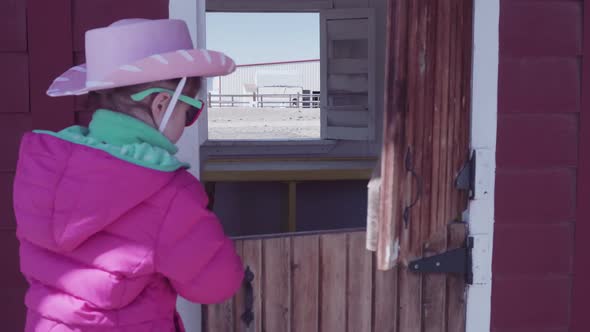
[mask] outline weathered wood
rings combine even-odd
[[[366,127],[368,123],[369,119],[369,113],[365,110],[360,110],[358,111],[328,111],[328,121],[329,125],[336,126],[362,126]]]
[[[424,243],[440,234],[445,234],[447,222],[460,215],[456,208],[462,196],[453,186],[453,181],[459,168],[468,155],[469,122],[463,118],[464,101],[469,93],[470,77],[465,74],[470,62],[465,49],[471,50],[471,35],[458,32],[457,24],[469,19],[463,1],[445,1],[419,0],[415,1],[399,0],[393,2],[398,29],[392,29],[393,22],[388,26],[393,39],[389,40],[388,55],[397,70],[387,82],[391,94],[386,100],[384,144],[382,169],[383,181],[380,235],[380,243],[377,254],[379,268],[387,268],[396,263],[395,259],[386,261],[396,243],[400,244],[400,262],[404,263],[419,256]],[[401,215],[403,208],[413,201],[421,191],[421,197],[411,211],[409,225],[401,225],[404,221]],[[408,175],[402,162],[408,151],[412,151],[412,165],[419,180]]]
[[[399,323],[399,332],[422,332],[422,305],[421,301],[422,297],[422,276],[411,272],[405,267],[400,267],[399,270]]]
[[[465,332],[466,306],[466,288],[464,276],[451,274],[447,276],[446,295],[446,301],[447,313],[446,311],[447,332]],[[448,243],[448,247],[451,249],[458,248],[464,245],[467,231],[467,228],[465,224],[453,224],[449,226]]]
[[[348,234],[348,244],[347,248],[348,252],[347,287],[347,331],[365,331],[369,332],[371,330],[372,316],[372,304],[373,274],[372,253],[365,249],[365,233],[361,232]]]
[[[262,288],[263,269],[262,256],[262,240],[248,240],[246,241],[237,241],[236,245],[241,248],[241,255],[244,267],[249,267],[254,275],[254,279],[252,283],[254,300],[252,313],[254,318],[249,327],[240,319],[246,310],[244,288],[237,294],[235,302],[235,319],[236,331],[251,332],[262,332],[262,298],[264,295]]]
[[[449,81],[448,82],[449,69],[448,65],[449,59],[449,1],[436,2],[431,9],[433,24],[429,30],[433,45],[430,50],[434,56],[431,60],[432,66],[437,68],[430,73],[435,79],[431,82],[430,86],[434,94],[432,118],[433,139],[424,146],[425,151],[430,154],[430,161],[431,167],[427,169],[433,182],[437,186],[431,186],[428,198],[432,206],[437,206],[426,212],[430,220],[424,220],[425,231],[423,241],[427,241],[424,247],[424,256],[430,256],[446,251],[446,231],[439,234],[436,238],[432,239],[431,232],[436,231],[442,219],[446,224],[444,213],[444,198],[446,186],[441,181],[445,175],[445,164],[450,159],[444,152],[444,147],[440,144],[446,142],[440,137],[451,130],[445,131],[446,125],[444,120],[448,113],[445,104],[447,97]],[[446,313],[445,309],[446,289],[446,276],[442,274],[426,274],[423,279],[422,306],[423,314],[423,332],[445,332],[445,325]],[[434,127],[438,128],[434,136]]]
[[[346,234],[333,234],[320,236],[320,249],[321,259],[320,264],[321,268],[320,305],[320,331],[345,331],[346,327],[346,275],[347,268],[346,245]]]
[[[331,59],[329,65],[329,71],[334,74],[364,74],[369,72],[369,66],[368,59]]]
[[[319,314],[320,273],[319,250],[319,236],[314,235],[302,237],[294,237],[292,240],[293,258],[292,267],[292,285],[293,289],[292,314],[292,332],[317,332],[319,328],[318,322]]]
[[[398,330],[399,297],[398,284],[398,267],[385,271],[374,271],[374,291],[373,328],[372,332],[397,332]]]
[[[407,113],[405,124],[405,146],[400,147],[403,151],[402,157],[403,159],[401,172],[404,186],[406,190],[399,195],[401,207],[401,213],[399,221],[400,225],[400,251],[407,254],[402,259],[403,264],[407,263],[406,259],[410,251],[416,251],[417,249],[411,247],[412,239],[411,235],[415,228],[419,227],[419,221],[416,220],[416,209],[406,210],[417,197],[417,187],[418,183],[412,174],[408,171],[406,162],[407,158],[411,158],[411,163],[414,164],[414,157],[416,148],[415,143],[415,133],[418,128],[415,125],[418,112],[417,104],[420,97],[418,84],[419,78],[419,69],[420,63],[418,53],[418,44],[415,39],[418,34],[420,22],[419,15],[421,2],[417,1],[411,1],[408,6],[409,10],[409,28],[408,61],[407,65],[408,77],[407,81],[408,87]],[[401,217],[407,212],[407,219]],[[408,318],[400,316],[400,320]]]
[[[446,332],[446,288],[447,274],[426,274],[423,278],[422,308],[423,312],[423,332]],[[444,252],[446,248],[446,232],[438,237],[430,241],[424,252],[425,257],[430,256]]]
[[[365,18],[357,18],[359,19],[341,20],[328,20],[328,37],[332,40],[346,40],[367,39],[368,33],[368,20]]]
[[[328,79],[328,88],[330,92],[345,93],[368,93],[369,86],[368,81],[369,78],[367,74],[332,74]]]
[[[377,93],[376,88],[376,49],[375,14],[373,9],[337,9],[320,12],[320,43],[321,47],[320,68],[322,73],[321,78],[321,101],[323,99],[321,117],[321,134],[322,138],[352,140],[372,140],[375,135],[375,118]],[[367,110],[366,121],[358,118],[349,119],[343,117],[339,114],[334,114],[330,119],[328,108],[334,106],[356,106]]]
[[[290,238],[276,238],[263,241],[263,283],[264,287],[263,300],[264,305],[263,310],[263,314],[262,331],[289,331],[290,323],[291,284],[290,261]]]
[[[408,19],[408,3],[404,1],[389,1],[388,6],[387,27],[388,35],[386,51],[386,90],[384,124],[384,133],[382,155],[382,181],[380,207],[380,218],[378,238],[377,267],[381,270],[391,269],[397,262],[399,257],[399,246],[401,207],[401,198],[405,189],[402,181],[405,140],[405,122],[407,99],[407,73]]]
[[[208,305],[206,308],[206,314],[204,324],[204,331],[213,332],[234,332],[234,315],[233,304],[234,300],[233,298],[223,303],[212,305]]]
[[[416,150],[422,148],[416,146],[417,134],[420,129],[417,125],[418,117],[421,113],[420,104],[422,96],[423,80],[422,65],[425,59],[425,54],[420,54],[423,45],[419,43],[420,32],[424,30],[425,26],[422,10],[424,6],[424,0],[409,1],[408,8],[408,13],[407,80],[407,115],[405,123],[406,146],[399,146],[403,154],[402,174],[405,181],[406,192],[400,193],[401,207],[401,214],[417,198],[419,182],[412,175],[407,168],[406,159],[410,158],[412,170],[416,171]],[[422,275],[412,273],[404,266],[399,271],[399,331],[420,332],[422,328],[422,308],[421,304],[422,280]],[[412,234],[419,235],[420,214],[416,212],[416,206],[409,212],[408,219],[399,218],[401,232],[400,237],[401,252],[406,252],[405,257],[401,257],[403,263],[408,255],[417,255],[417,248],[412,246]]]

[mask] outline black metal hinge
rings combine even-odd
[[[476,164],[476,154],[474,150],[469,160],[467,161],[459,172],[455,180],[455,187],[460,190],[468,191],[469,199],[473,200],[475,196],[475,186]]]
[[[433,256],[423,258],[411,262],[409,266],[410,270],[416,273],[450,273],[463,274],[465,277],[465,282],[468,284],[473,284],[472,257],[473,241],[473,237],[467,237],[464,247],[452,250]]]

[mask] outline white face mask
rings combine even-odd
[[[183,77],[176,88],[168,106],[165,113],[161,123],[159,127],[159,132],[164,132],[168,122],[170,119],[183,89],[186,83],[187,79],[186,77]]]

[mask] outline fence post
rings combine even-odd
[[[260,103],[262,109],[264,107],[263,96],[264,95],[260,95]]]
[[[212,96],[211,92],[208,92],[208,105],[209,107],[213,107],[212,102]]]
[[[300,94],[298,91],[297,96],[297,103],[296,105],[298,110],[300,107]]]

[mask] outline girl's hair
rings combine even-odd
[[[166,89],[175,90],[181,79],[171,79],[134,85],[105,90],[93,91],[88,94],[88,110],[93,111],[100,109],[106,109],[117,112],[123,113],[136,118],[149,124],[155,126],[151,112],[151,104],[155,95],[151,95],[141,101],[135,101],[131,99],[131,95],[150,88],[155,87],[168,88]],[[195,96],[200,88],[201,84],[201,77],[189,77],[183,90],[183,93]]]

